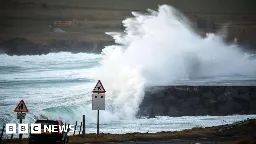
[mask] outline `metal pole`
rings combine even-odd
[[[73,135],[75,135],[75,133],[77,125],[77,120],[76,122]]]
[[[19,134],[19,140],[23,139],[22,138],[22,134]],[[22,124],[22,119],[20,119],[20,124]],[[22,113],[22,112],[21,111],[21,113]]]
[[[83,115],[83,129],[82,134],[85,134],[85,115]]]
[[[5,125],[3,125],[3,126],[0,137],[0,144],[2,143],[3,134],[5,129]]]
[[[99,135],[99,111],[98,109],[97,120],[97,135]]]
[[[79,132],[79,136],[81,131],[82,125],[82,121],[81,123]]]

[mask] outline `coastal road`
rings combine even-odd
[[[173,140],[169,141],[148,141],[142,142],[144,141],[139,142],[141,141],[135,142],[115,142],[99,143],[92,143],[95,144],[216,144],[219,142],[211,141],[200,141],[184,140]],[[83,143],[86,144],[93,144],[91,143]]]
[[[180,140],[173,140],[169,141],[155,141],[139,142],[114,142],[98,143],[82,143],[85,144],[217,144],[218,142],[201,141],[196,141]],[[11,142],[9,143],[2,143],[5,144],[21,144],[18,142]],[[29,144],[27,143],[21,143],[24,144]]]

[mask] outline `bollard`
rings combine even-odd
[[[81,133],[82,123],[81,121],[81,123],[79,133],[80,134]]]
[[[67,127],[69,133],[70,129],[69,128],[70,124],[68,124],[68,129]]]
[[[3,124],[3,128],[0,136],[0,144],[2,144],[2,140],[5,127]]]
[[[13,133],[11,136],[11,139],[13,139]]]
[[[85,115],[83,115],[83,130],[82,134],[85,134]]]
[[[30,137],[31,131],[31,126],[28,127],[28,133]]]
[[[22,134],[19,134],[19,139],[21,142],[22,138]],[[20,119],[20,124],[22,124],[22,119]],[[21,111],[21,113],[22,113],[22,112]]]
[[[77,125],[77,120],[76,122],[73,135],[75,135],[75,133]]]

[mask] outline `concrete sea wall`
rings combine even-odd
[[[145,96],[140,106],[138,111],[137,116],[170,116],[174,117],[181,116],[202,116],[206,115],[217,116],[229,115],[238,114],[256,114],[256,86],[160,86],[158,87],[151,87],[146,89]]]

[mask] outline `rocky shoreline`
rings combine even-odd
[[[97,42],[91,41],[85,41],[87,40],[81,41],[67,40],[63,39],[53,40],[48,41],[46,44],[38,43],[36,43],[25,38],[14,38],[0,43],[0,53],[4,53],[10,55],[41,55],[50,53],[59,52],[84,53],[94,53],[98,54],[102,52],[102,49],[106,46],[114,44],[114,42],[112,41],[95,41]]]
[[[91,53],[100,54],[106,45],[107,46],[116,44],[114,40],[108,39],[110,40],[100,40],[96,41],[88,40],[79,40],[57,39],[50,39],[43,42],[39,42],[35,41],[25,38],[15,37],[17,38],[12,38],[4,41],[0,41],[0,53],[4,53],[8,55],[40,55],[58,52],[62,52],[81,53]],[[255,49],[256,45],[252,43],[253,44],[244,43],[239,44],[242,46],[245,46],[244,50],[246,51],[248,50],[256,53]]]
[[[146,90],[144,99],[142,101],[139,107],[139,110],[137,114],[138,117],[143,116],[147,116],[151,117],[158,116],[169,116],[173,117],[184,116],[203,116],[207,115],[216,116],[220,116],[238,114],[256,114],[256,86],[164,86],[162,87],[151,87]]]

